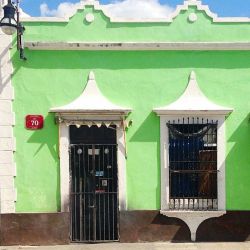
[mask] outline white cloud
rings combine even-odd
[[[113,17],[124,18],[140,19],[153,18],[164,18],[174,11],[175,10],[171,7],[167,5],[161,5],[158,0],[125,0],[123,1],[116,1],[113,3],[106,5],[105,8],[109,14]]]
[[[158,0],[116,0],[109,4],[103,6],[106,11],[110,16],[120,18],[142,19],[153,18],[164,18],[174,11],[174,9],[168,5],[161,5]],[[80,3],[76,3],[74,4],[69,2],[65,2],[58,5],[58,9],[50,9],[46,3],[41,4],[40,7],[41,16],[47,16],[66,17],[71,16],[75,13],[77,8],[79,7]]]
[[[40,10],[41,16],[49,16],[64,17],[68,17],[74,15],[77,9],[80,5],[80,3],[75,3],[75,4],[68,2],[63,2],[58,5],[57,9],[49,9],[48,5],[45,3],[41,4],[40,6]]]

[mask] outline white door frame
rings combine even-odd
[[[69,212],[70,200],[70,173],[69,152],[70,136],[69,127],[64,123],[59,123],[59,141],[60,147],[59,145],[60,165],[60,188],[61,196],[60,194],[61,200],[61,212]],[[117,127],[116,131],[118,149],[117,150],[118,177],[118,181],[119,203],[119,211],[127,210],[126,187],[126,151],[124,130],[122,126]]]

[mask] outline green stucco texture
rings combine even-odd
[[[15,91],[14,109],[16,117],[16,124],[14,129],[17,145],[15,156],[17,171],[15,182],[17,193],[16,212],[49,212],[60,211],[60,176],[58,142],[58,126],[54,120],[54,115],[49,113],[50,108],[67,104],[79,96],[85,86],[89,71],[93,69],[100,91],[112,102],[121,106],[129,107],[133,110],[128,119],[133,120],[133,124],[127,131],[127,142],[128,154],[126,172],[128,209],[147,210],[160,209],[160,127],[159,118],[151,110],[175,101],[183,92],[187,84],[190,71],[195,70],[200,88],[212,102],[235,109],[226,120],[226,210],[250,210],[250,126],[249,121],[250,101],[250,52],[236,51],[124,51],[32,51],[25,49],[28,61],[24,62],[19,60],[17,52],[13,50],[12,58],[14,67],[13,80]],[[80,11],[66,23],[26,23],[25,41],[168,41],[250,41],[250,24],[236,23],[214,23],[203,13],[190,8],[187,12],[183,12],[171,23],[112,23],[100,12],[88,8],[84,11]],[[35,131],[25,130],[24,119],[27,114],[42,114],[45,118],[45,127],[41,130]],[[96,19],[91,25],[83,22],[83,16],[92,10]],[[192,24],[187,21],[188,12],[197,11],[198,22]]]

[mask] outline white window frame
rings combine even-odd
[[[168,147],[169,143],[169,130],[167,124],[167,122],[176,120],[184,118],[184,123],[186,123],[188,117],[190,118],[194,117],[196,120],[197,116],[200,120],[203,118],[209,121],[218,121],[217,130],[217,167],[218,173],[217,180],[218,202],[218,210],[223,211],[226,209],[226,205],[225,172],[225,140],[226,142],[225,135],[225,118],[221,116],[202,116],[198,115],[198,116],[193,115],[177,116],[170,116],[166,115],[160,117],[160,124],[161,136],[160,140],[161,146],[161,211],[166,211],[170,210],[169,201],[170,194],[169,193],[170,188],[169,187],[169,151]]]

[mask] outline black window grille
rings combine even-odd
[[[169,177],[170,183],[169,203],[170,209],[179,210],[217,210],[218,206],[217,197],[217,131],[218,121],[199,118],[184,118],[169,122],[167,124],[169,131]]]

